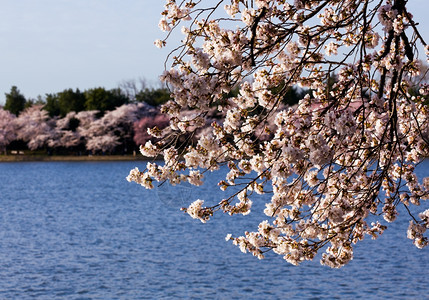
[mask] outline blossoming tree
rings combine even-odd
[[[50,119],[47,111],[43,110],[41,105],[35,105],[26,109],[22,112],[19,115],[14,121],[16,126],[16,138],[27,142],[28,149],[33,150],[44,147],[49,145],[55,137],[56,133],[55,128],[55,124],[52,119]]]
[[[186,181],[198,187],[207,171],[216,171],[225,164],[230,170],[218,184],[221,190],[239,189],[234,194],[207,205],[201,198],[184,210],[192,217],[205,222],[216,212],[222,211],[231,214],[249,214],[254,194],[264,194],[267,201],[264,212],[266,217],[255,230],[238,237],[226,236],[243,250],[261,258],[270,249],[295,265],[307,260],[312,260],[319,251],[324,251],[320,263],[332,267],[341,267],[353,258],[353,246],[367,235],[375,238],[387,228],[376,220],[381,217],[389,223],[396,220],[398,206],[404,206],[411,216],[407,234],[420,249],[429,243],[424,233],[429,226],[429,209],[413,216],[411,207],[429,198],[429,178],[417,178],[415,168],[429,153],[428,125],[429,121],[429,107],[422,105],[429,88],[422,84],[418,96],[411,96],[409,90],[420,69],[418,58],[423,48],[428,55],[428,48],[404,0],[306,0],[284,1],[276,0],[180,1],[168,0],[159,25],[170,36],[172,30],[182,26],[183,42],[169,57],[173,67],[161,76],[171,89],[172,99],[161,108],[170,118],[169,134],[173,131],[176,136],[188,135],[204,125],[208,112],[214,107],[226,115],[222,122],[213,122],[210,132],[200,136],[198,142],[185,145],[170,137],[154,144],[149,142],[140,147],[142,154],[151,158],[163,154],[164,164],[149,163],[144,171],[133,169],[127,179],[152,189],[154,181],[176,184]],[[283,106],[282,100],[288,88],[300,86],[311,90],[295,107]],[[194,111],[192,117],[181,118],[180,112],[186,109]],[[338,80],[332,85],[326,84],[334,73]],[[232,89],[239,87],[238,96],[228,96]],[[150,131],[154,135],[162,139],[164,131]],[[168,42],[164,39],[155,42],[161,48]],[[266,125],[274,121],[274,130]]]
[[[147,128],[154,128],[155,126],[160,129],[162,129],[168,126],[169,122],[168,118],[166,116],[154,111],[152,115],[148,115],[143,117],[138,121],[134,122],[133,126],[134,134],[135,132],[133,139],[136,144],[143,144],[150,140],[155,138],[147,132]]]
[[[111,152],[121,147],[124,153],[126,153],[128,149],[134,147],[133,137],[135,133],[133,129],[133,124],[142,117],[152,113],[153,109],[149,105],[142,103],[135,103],[131,104],[125,104],[118,107],[111,111],[107,111],[104,116],[98,119],[96,117],[98,110],[80,112],[74,116],[79,122],[79,126],[76,130],[77,134],[85,141],[85,145],[87,150],[94,152],[102,151],[103,152]]]
[[[16,137],[16,129],[15,122],[16,116],[9,112],[10,111],[5,110],[2,108],[0,108],[0,153],[8,154],[7,153],[6,148]]]

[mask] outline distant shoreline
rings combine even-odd
[[[140,155],[86,155],[77,156],[69,155],[71,156],[63,155],[54,155],[50,156],[46,155],[0,155],[0,162],[35,162],[39,161],[44,162],[67,161],[129,161],[144,161],[148,159]]]

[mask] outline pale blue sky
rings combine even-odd
[[[149,83],[156,84],[158,77],[163,70],[163,63],[168,51],[156,48],[153,44],[154,40],[164,36],[157,26],[165,0],[0,0],[0,104],[4,102],[4,93],[9,92],[12,85],[16,85],[27,98],[34,98],[38,95],[58,92],[68,88],[86,89],[101,86],[109,89],[117,87],[122,80],[145,78]],[[409,0],[409,9],[415,16],[415,20],[421,23],[422,32],[429,42],[429,0]]]
[[[154,39],[165,36],[157,26],[164,3],[162,0],[0,0],[0,103],[4,101],[4,93],[9,92],[12,85],[16,85],[26,97],[34,98],[38,95],[62,91],[67,88],[77,88],[84,89],[101,86],[114,89],[122,80],[145,78],[150,82],[157,83],[157,79],[163,68],[163,64],[167,51],[156,48],[153,44]]]

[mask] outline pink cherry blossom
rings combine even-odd
[[[12,142],[16,137],[16,125],[15,121],[16,117],[8,111],[4,110],[5,109],[0,108],[0,151],[2,151],[6,152],[6,149],[10,142]]]

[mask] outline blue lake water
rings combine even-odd
[[[305,299],[429,299],[429,249],[418,250],[406,236],[408,221],[402,212],[399,222],[394,223],[376,242],[368,238],[355,247],[354,260],[342,269],[332,269],[320,265],[318,260],[304,263],[298,268],[287,263],[280,256],[272,254],[262,261],[242,252],[224,239],[227,233],[241,235],[244,230],[252,230],[262,220],[254,216],[242,217],[216,216],[206,225],[185,215],[178,209],[198,197],[209,200],[222,196],[214,190],[204,187],[200,190],[164,187],[156,191],[149,191],[124,179],[135,165],[144,168],[142,162],[35,162],[31,163],[0,163],[0,299]],[[429,176],[429,160],[418,167],[421,175]],[[422,203],[421,211],[428,207],[427,203]],[[264,205],[256,203],[256,208]]]

